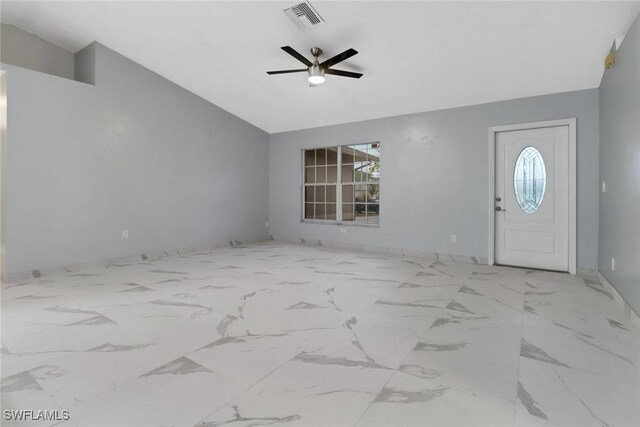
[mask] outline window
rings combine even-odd
[[[363,144],[304,150],[304,220],[313,220],[369,224],[379,224],[380,206],[380,143],[368,143]]]
[[[532,146],[528,146],[522,150],[516,161],[514,176],[514,188],[517,202],[522,210],[526,213],[533,213],[539,208],[543,200],[546,188],[546,173],[544,161],[540,152]]]

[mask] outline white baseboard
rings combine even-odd
[[[599,270],[596,270],[597,276],[600,282],[608,291],[613,297],[623,308],[625,314],[636,327],[640,330],[640,317],[631,307],[620,294],[616,288],[603,276]]]
[[[577,270],[576,275],[584,277],[597,277],[597,273],[598,273],[597,269],[593,268],[581,267],[577,267]]]
[[[478,264],[487,265],[488,261],[487,258],[481,257],[458,255],[406,249],[392,248],[379,246],[322,240],[298,238],[275,237],[274,241],[292,244],[300,244],[310,246],[322,247],[330,249],[342,250],[389,255],[404,256],[422,258]]]
[[[228,241],[228,242],[209,245],[205,245],[176,250],[148,252],[140,254],[78,263],[55,267],[50,267],[20,272],[8,273],[1,283],[13,284],[19,282],[24,282],[39,278],[67,274],[89,269],[122,265],[126,264],[139,263],[156,260],[165,257],[200,252],[252,243],[253,242]]]

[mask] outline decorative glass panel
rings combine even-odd
[[[522,150],[516,161],[514,176],[514,188],[516,199],[521,209],[527,213],[532,213],[536,211],[542,203],[544,197],[546,186],[546,172],[543,158],[540,152],[532,146],[528,146]]]

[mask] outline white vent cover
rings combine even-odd
[[[299,29],[304,29],[319,25],[325,22],[309,2],[306,1],[290,7],[284,10],[285,13]]]

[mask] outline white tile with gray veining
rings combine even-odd
[[[640,426],[640,334],[610,291],[593,278],[459,262],[451,257],[365,253],[269,242],[163,257],[143,255],[129,262],[2,285],[2,407],[6,410],[70,410],[71,420],[63,425],[92,426],[245,426],[268,425],[307,426],[389,425],[444,426]],[[54,425],[57,421],[31,421],[6,425]]]

